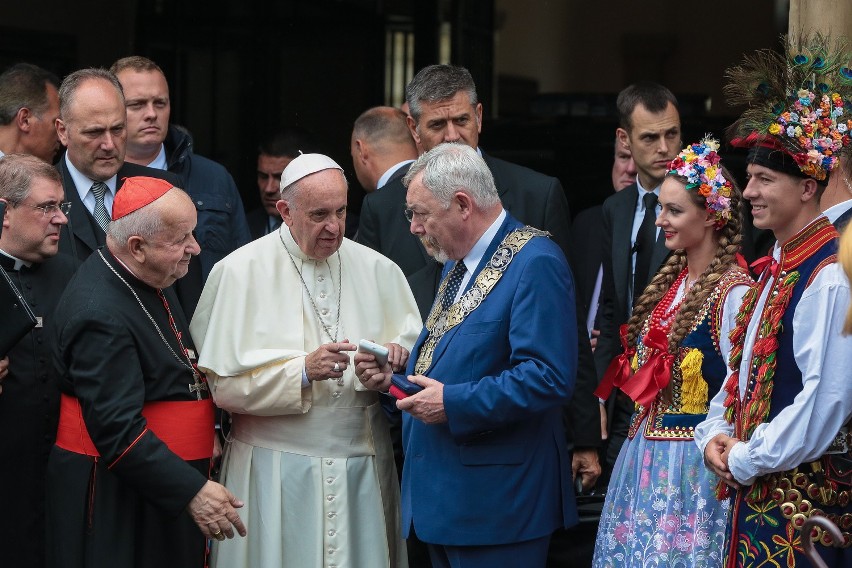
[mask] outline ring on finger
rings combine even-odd
[[[341,370],[341,368],[339,362],[335,362],[334,364],[333,371],[336,372],[340,372]]]

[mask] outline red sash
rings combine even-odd
[[[211,458],[213,453],[214,435],[214,407],[211,398],[199,401],[162,401],[145,403],[142,412],[147,421],[147,428],[166,444],[170,450],[186,461]],[[89,435],[83,418],[80,404],[77,398],[62,393],[56,445],[65,450],[94,457],[100,456]]]

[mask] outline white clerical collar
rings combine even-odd
[[[410,159],[399,162],[387,170],[379,179],[377,183],[377,189],[382,188],[398,170],[402,167],[406,165],[414,162],[414,160]]]
[[[0,152],[0,157],[3,157],[5,154],[1,149]]]
[[[638,173],[636,179],[636,183],[638,190],[638,200],[637,207],[642,210],[644,209],[644,203],[643,198],[646,193],[652,192],[659,197],[660,189],[661,184],[651,190],[648,190],[643,187],[639,178]]]
[[[283,243],[286,249],[294,258],[298,258],[303,261],[322,262],[305,254],[296,242],[293,237],[288,226],[286,224],[282,223],[276,233]],[[329,261],[335,255],[333,254],[325,261]]]
[[[164,145],[165,144],[161,144],[160,150],[156,157],[147,165],[147,167],[162,170],[167,170],[168,166],[166,158],[166,151]]]
[[[495,220],[482,235],[477,241],[466,256],[462,260],[465,264],[468,274],[472,274],[476,269],[494,237],[505,219],[507,214],[504,208]]]
[[[91,212],[94,208],[95,200],[94,194],[90,190],[95,181],[89,178],[79,171],[71,162],[66,151],[64,159],[70,175],[79,195],[81,200]],[[105,199],[105,203],[107,211],[111,211],[111,205],[116,192],[117,174],[104,181],[109,189],[109,194]],[[91,201],[91,207],[89,207],[89,201]]]
[[[822,214],[825,215],[832,224],[844,213],[852,207],[852,199],[850,199],[834,205],[825,210]]]
[[[14,270],[19,271],[23,265],[29,268],[32,266],[32,263],[20,259],[12,255],[7,253],[0,248],[0,254],[14,261]],[[0,155],[2,155],[2,152],[0,152]]]

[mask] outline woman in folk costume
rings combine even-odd
[[[605,400],[613,387],[618,387],[638,404],[627,438],[615,465],[602,514],[594,555],[594,566],[721,566],[727,505],[716,500],[713,492],[718,479],[704,467],[702,457],[693,441],[694,426],[705,418],[709,399],[722,387],[730,345],[728,337],[743,296],[753,283],[746,270],[738,264],[740,233],[740,194],[727,171],[719,164],[718,141],[708,138],[687,147],[673,160],[659,195],[662,210],[655,224],[665,233],[666,246],[674,252],[642,294],[628,323],[621,328],[624,353],[614,360],[595,394]]]

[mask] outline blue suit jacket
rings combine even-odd
[[[560,248],[548,238],[535,237],[519,252],[485,300],[457,326],[447,332],[436,347],[427,376],[444,383],[443,396],[448,423],[429,426],[403,412],[403,437],[406,457],[402,483],[403,525],[406,537],[413,521],[417,536],[425,542],[455,546],[505,544],[542,537],[577,521],[571,478],[572,473],[562,419],[562,407],[572,395],[576,369],[577,332],[572,275]],[[523,225],[508,215],[471,278],[469,287],[507,233]],[[424,328],[412,351],[408,371],[411,375],[420,349],[427,333]]]

